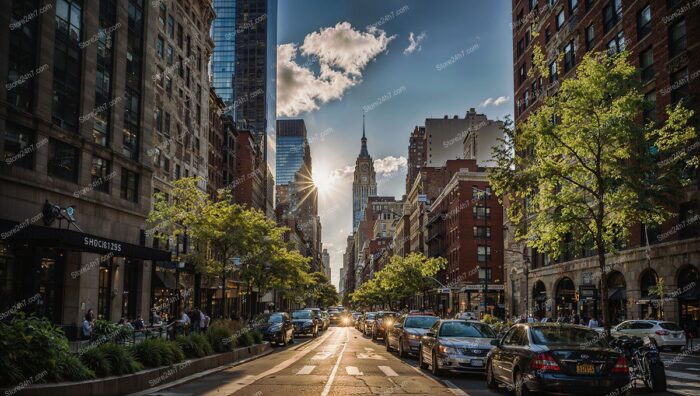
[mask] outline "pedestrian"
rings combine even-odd
[[[92,314],[92,310],[87,310],[89,311],[85,314],[84,319],[82,326],[82,333],[83,339],[90,339],[92,336],[94,321]]]
[[[145,326],[145,324],[141,316],[142,315],[138,315],[136,320],[133,321],[132,325],[135,330],[142,330]]]
[[[206,318],[207,318],[203,311],[198,309],[197,311],[199,312],[198,329],[200,332],[204,332],[206,330],[207,324]]]
[[[588,323],[588,327],[591,328],[595,328],[599,327],[599,323],[593,315]]]

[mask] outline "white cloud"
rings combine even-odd
[[[291,43],[279,45],[277,51],[277,116],[296,116],[301,113],[318,109],[320,104],[341,98],[346,90],[362,81],[362,72],[366,65],[387,49],[388,43],[396,36],[387,36],[384,31],[374,28],[364,32],[354,29],[349,22],[340,22],[334,26],[321,29],[306,36],[301,46]],[[309,68],[310,63],[300,64],[295,61],[299,51],[307,58],[319,60],[319,71],[318,75]]]
[[[401,170],[402,168],[407,166],[407,158],[402,156],[398,157],[388,156],[387,157],[380,159],[375,160],[373,165],[374,165],[375,172],[379,175],[389,176]]]
[[[408,55],[414,52],[420,52],[422,48],[421,43],[427,36],[426,32],[423,32],[416,36],[415,36],[413,32],[410,32],[409,37],[409,46],[403,50],[404,55]]]
[[[504,103],[505,103],[510,100],[510,97],[505,96],[501,96],[496,98],[495,99],[491,97],[488,98],[479,104],[482,107],[495,106],[499,106]]]

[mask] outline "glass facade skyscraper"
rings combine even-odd
[[[215,88],[217,95],[222,98],[228,109],[232,109],[235,98],[233,81],[235,72],[236,16],[236,0],[214,0],[213,5],[216,15],[211,28],[211,36],[215,44],[210,64],[211,85]]]
[[[283,185],[294,181],[296,172],[306,165],[310,172],[311,165],[309,145],[307,139],[307,133],[304,121],[301,119],[293,119],[289,120],[278,120],[277,124],[276,167],[276,185]]]

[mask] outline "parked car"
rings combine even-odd
[[[475,372],[484,372],[487,353],[493,348],[492,341],[496,340],[496,335],[489,325],[476,321],[471,321],[450,319],[452,320],[438,320],[421,339],[419,351],[419,367],[424,368],[430,368],[434,375],[439,376],[446,371]]]
[[[322,321],[322,329],[323,331],[327,330],[330,326],[331,321],[330,320],[330,315],[325,311],[320,311],[320,317]]]
[[[623,322],[611,329],[611,335],[616,338],[625,335],[630,337],[634,336],[642,338],[646,337],[660,349],[667,347],[674,350],[679,350],[686,346],[686,335],[682,328],[675,323],[666,321],[652,320],[629,320]]]
[[[381,311],[376,314],[375,320],[370,331],[371,336],[373,340],[377,340],[379,338],[385,338],[385,334],[387,327],[393,325],[396,318],[397,314],[396,312],[385,311]]]
[[[318,333],[322,324],[321,320],[316,312],[309,309],[299,310],[292,312],[292,322],[294,326],[294,331],[295,335],[312,335],[314,338],[318,336]]]
[[[487,356],[486,369],[486,379],[488,387],[494,389],[501,383],[515,390],[516,396],[528,395],[533,392],[554,393],[582,393],[597,395],[610,394],[620,392],[620,388],[627,386],[630,380],[628,363],[624,356],[609,345],[606,340],[593,330],[579,325],[556,323],[525,323],[515,325],[507,332],[503,339],[491,341],[495,346]]]
[[[276,312],[274,313],[263,314],[256,322],[254,328],[258,329],[263,335],[264,339],[274,344],[286,345],[288,343],[293,343],[294,339],[294,326],[291,317],[285,312]]]
[[[400,316],[393,325],[388,328],[385,340],[387,351],[394,349],[397,350],[400,356],[404,357],[409,354],[418,354],[420,347],[420,339],[427,333],[428,329],[434,325],[440,318],[432,315],[422,315],[408,314]]]
[[[333,309],[328,311],[329,318],[331,324],[341,324],[344,314],[342,311],[338,311],[338,310]]]
[[[362,331],[364,335],[368,336],[371,334],[371,330],[375,319],[377,314],[377,312],[368,312],[364,316],[360,331]]]
[[[360,331],[362,331],[362,327],[364,323],[364,320],[366,316],[366,313],[361,313],[357,318],[355,322],[355,328]]]
[[[323,311],[319,308],[305,308],[307,309],[315,312],[317,316],[317,317],[321,323],[319,327],[319,331],[324,331],[330,325],[330,321],[329,318],[324,318]]]
[[[468,320],[476,320],[478,319],[478,315],[476,313],[467,311],[466,312],[462,312],[458,313],[455,315],[455,319]]]

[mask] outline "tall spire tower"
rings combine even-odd
[[[375,196],[377,192],[376,174],[373,165],[373,161],[368,151],[365,124],[365,115],[363,112],[363,120],[361,144],[361,149],[356,161],[353,183],[353,230],[356,230],[363,217],[368,196]]]

